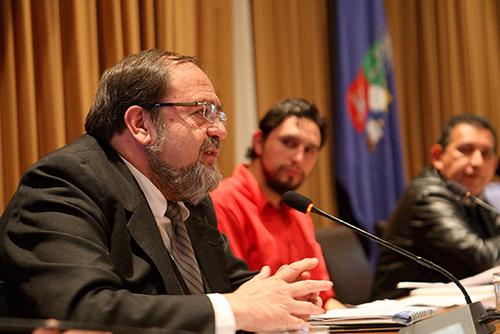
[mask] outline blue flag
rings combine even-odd
[[[338,0],[334,11],[336,54],[334,86],[335,93],[334,116],[334,156],[336,171],[336,179],[339,191],[347,196],[352,216],[359,226],[367,231],[374,232],[374,223],[379,220],[387,220],[404,188],[404,175],[400,143],[399,125],[391,59],[391,45],[386,24],[382,0]],[[370,245],[373,264],[377,253],[374,245]]]

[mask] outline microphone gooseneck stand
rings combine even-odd
[[[450,311],[422,320],[400,330],[399,333],[406,334],[431,334],[435,333],[444,334],[456,334],[460,333],[467,334],[471,333],[482,334],[488,334],[493,333],[495,329],[493,325],[481,320],[486,314],[484,307],[479,301],[473,303],[469,295],[464,287],[455,276],[442,267],[427,259],[421,257],[385,240],[374,235],[339,218],[329,214],[320,209],[315,207],[310,199],[294,191],[289,191],[284,194],[283,199],[286,204],[292,208],[304,213],[312,212],[343,225],[387,248],[413,260],[423,266],[432,270],[439,272],[451,281],[459,288],[463,295],[467,304],[456,308]]]

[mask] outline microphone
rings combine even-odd
[[[464,287],[455,276],[445,269],[431,261],[410,252],[398,246],[376,236],[360,228],[350,224],[315,207],[310,199],[294,191],[289,191],[285,193],[283,198],[285,203],[289,206],[301,212],[306,213],[312,212],[339,223],[384,246],[430,269],[437,271],[456,284],[464,295],[467,304],[471,304],[472,302],[470,297]]]
[[[484,334],[493,333],[494,327],[490,324],[481,322],[480,318],[486,314],[484,307],[480,302],[473,303],[469,295],[464,287],[456,277],[444,268],[425,258],[423,258],[396,245],[376,236],[339,218],[329,214],[314,206],[313,202],[309,198],[294,191],[288,191],[283,194],[283,199],[286,204],[292,208],[304,213],[312,212],[328,219],[339,223],[371,240],[416,262],[425,267],[440,273],[456,285],[460,290],[464,296],[467,306],[464,308],[458,308],[452,311],[418,322],[413,325],[408,327],[407,332],[403,328],[400,333],[416,334],[419,333],[433,333],[436,329],[440,328],[444,329],[451,325],[457,325],[464,330],[463,333],[473,333]]]
[[[471,193],[465,186],[458,182],[451,180],[446,183],[446,186],[450,191],[464,199],[470,200],[472,202],[482,207],[496,215],[500,214],[500,212],[493,206],[477,197],[472,195]]]

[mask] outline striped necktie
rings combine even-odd
[[[203,294],[204,292],[203,284],[200,271],[185,224],[182,220],[180,207],[178,203],[174,202],[168,201],[167,208],[165,215],[171,220],[170,228],[166,229],[171,242],[171,254],[185,282],[192,294]]]

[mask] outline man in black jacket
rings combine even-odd
[[[318,292],[331,288],[331,282],[307,280],[309,270],[317,264],[317,259],[305,259],[286,266],[272,276],[267,266],[257,274],[248,272],[245,263],[233,256],[225,238],[217,229],[216,218],[208,193],[217,185],[221,177],[216,164],[220,143],[226,134],[224,114],[212,83],[192,58],[158,50],[149,50],[128,57],[104,72],[85,125],[87,133],[76,141],[45,157],[27,171],[0,221],[0,256],[7,285],[7,300],[10,312],[17,317],[50,318],[76,321],[92,325],[153,328],[159,333],[231,333],[239,329],[252,331],[296,329],[304,325],[309,314],[322,313]],[[173,206],[176,214],[168,215]]]
[[[460,279],[477,274],[500,263],[500,220],[497,215],[460,197],[448,190],[446,181],[454,181],[463,185],[475,196],[481,196],[485,187],[491,180],[497,167],[496,146],[496,133],[488,121],[476,115],[464,114],[452,118],[445,126],[438,142],[431,149],[431,158],[432,166],[424,169],[405,191],[390,219],[385,235],[386,240],[438,264]],[[447,280],[444,276],[390,250],[381,249],[375,277],[374,290],[374,298],[395,297],[405,292],[396,290],[397,282],[404,281],[442,282]]]

